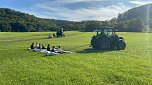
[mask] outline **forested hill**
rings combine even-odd
[[[81,28],[85,26],[80,25],[82,24],[78,22],[66,21],[62,20],[46,19],[39,18],[32,15],[27,14],[25,13],[21,13],[21,12],[6,8],[0,8],[0,31],[13,32],[18,32],[18,31],[22,32],[35,31],[33,32],[38,31],[52,31],[57,30],[61,28],[64,28],[64,30],[78,30],[83,29]]]
[[[34,16],[35,15],[30,15],[26,13],[24,13],[10,9],[6,8],[0,8],[0,31],[5,32],[28,32],[45,31],[54,31],[59,29],[62,28],[65,30],[77,30],[90,31],[94,31],[95,29],[102,28],[106,26],[113,26],[120,31],[127,32],[138,32],[147,31],[146,29],[147,21],[148,17],[147,19],[148,12],[149,14],[149,23],[150,29],[152,29],[152,4],[149,4],[145,5],[131,9],[124,13],[117,15],[119,16],[108,21],[86,21],[78,22],[62,20],[48,19],[39,18]],[[149,13],[148,11],[148,6],[149,7]],[[151,30],[147,30],[150,31],[152,31]]]
[[[128,12],[123,13],[118,16],[118,20],[121,20],[119,21],[124,20],[128,20],[136,18],[143,18],[141,19],[147,18],[148,13],[150,17],[151,16],[152,18],[152,4],[146,4],[148,5],[139,6],[141,7],[136,7],[127,11]],[[149,8],[149,12],[148,10]]]
[[[139,32],[143,31],[147,31],[146,27],[147,23],[149,26],[150,29],[148,31],[152,31],[152,4],[149,4],[145,5],[131,9],[124,13],[118,15],[116,22],[117,20],[117,28],[122,31],[135,31]],[[148,19],[148,23],[147,22]]]

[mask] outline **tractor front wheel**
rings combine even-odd
[[[120,41],[119,43],[118,41],[117,49],[120,50],[124,50],[126,47],[126,43],[122,41]]]

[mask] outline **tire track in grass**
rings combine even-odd
[[[81,32],[83,33],[79,33],[69,34],[65,36],[75,36],[87,33],[88,32]]]
[[[40,39],[39,36],[45,36],[49,34],[34,34],[30,35],[26,36],[28,35],[21,36],[23,35],[19,36],[13,37],[2,38],[4,37],[1,38],[0,36],[0,40],[3,40],[1,41],[0,42],[0,43],[3,42],[1,43],[9,42],[13,42],[24,41],[31,40],[44,39],[49,39],[47,37],[41,38]],[[35,38],[33,37],[37,37],[39,38]],[[18,39],[16,40],[13,39]],[[31,36],[32,36],[32,37],[31,38]],[[30,38],[30,39],[29,40],[29,38]]]
[[[25,37],[36,36],[47,36],[49,34],[34,34],[30,35],[24,35],[13,37],[15,36],[11,37],[7,37],[7,38],[8,39],[12,39],[21,37]],[[4,37],[1,38],[1,36],[0,39],[2,39],[2,40],[5,39],[7,39]]]
[[[13,42],[20,42],[23,41],[21,42],[26,41],[36,40],[45,39],[49,39],[47,38],[32,38],[30,39],[24,39],[14,40],[2,41],[0,43],[4,43]]]

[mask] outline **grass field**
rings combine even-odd
[[[0,85],[19,85],[23,84],[28,85],[28,84],[37,85],[48,85],[52,84],[63,85],[79,85],[98,84],[105,85],[109,84],[124,85],[152,85],[152,33],[147,34],[145,33],[119,33],[119,35],[124,37],[127,44],[126,50],[118,51],[89,51],[89,47],[91,36],[96,33],[70,31],[65,33],[66,37],[62,38],[47,39],[49,32],[43,32],[21,33],[0,33]],[[64,50],[68,50],[76,53],[71,54],[65,54],[50,56],[45,57],[44,54],[27,50],[32,42],[44,43],[45,45],[49,44],[57,46],[57,45],[61,45]]]

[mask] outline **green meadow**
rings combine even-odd
[[[4,32],[0,33],[0,85],[48,85],[52,84],[59,85],[90,85],[94,84],[105,85],[109,84],[112,85],[152,85],[152,33],[137,33],[133,32],[127,33],[126,32],[122,33],[118,33],[118,35],[124,37],[127,45],[126,50],[108,51],[91,50],[90,46],[90,42],[91,38],[95,33],[91,32],[65,31],[65,37],[61,38],[57,38],[47,39],[49,32]],[[48,44],[56,46],[60,45],[64,50],[75,52],[72,54],[63,54],[52,56],[45,56],[45,54],[37,52],[33,52],[28,49],[32,42],[37,42],[45,44],[46,47]]]

